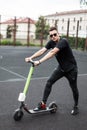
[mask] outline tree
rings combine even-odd
[[[11,38],[12,34],[11,36],[12,31],[12,27],[9,25],[8,25],[6,34],[6,38]]]
[[[8,25],[7,27],[6,38],[11,38],[12,36],[13,31],[16,30],[17,31],[18,26],[14,27],[14,25]]]
[[[43,16],[40,16],[36,24],[36,33],[35,31],[36,35],[36,39],[40,39],[41,43],[41,46],[43,46],[43,39],[47,39],[47,38],[49,31],[48,31],[50,26],[46,24],[46,21]]]

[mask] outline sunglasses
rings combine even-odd
[[[50,36],[52,39],[53,36],[57,36],[57,33],[53,33],[55,34],[51,34]]]

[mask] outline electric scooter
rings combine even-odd
[[[56,113],[57,109],[57,106],[55,102],[51,102],[48,107],[47,106],[45,110],[33,111],[35,110],[31,109],[29,110],[25,104],[24,102],[25,102],[26,97],[30,83],[32,75],[34,71],[34,66],[35,68],[34,63],[34,61],[33,62],[32,60],[28,62],[32,64],[31,65],[28,75],[24,88],[23,92],[19,94],[18,100],[20,103],[20,107],[19,108],[15,110],[13,117],[15,121],[20,121],[22,118],[24,114],[23,111],[24,109],[27,113],[32,114],[42,113],[45,112]]]

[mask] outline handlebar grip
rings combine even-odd
[[[28,61],[34,66],[34,61],[32,60]]]

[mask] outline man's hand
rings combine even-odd
[[[38,60],[39,61],[32,61],[34,62],[34,66],[37,66],[42,63]],[[26,57],[28,58],[25,58],[25,62],[27,62],[27,63],[31,61],[32,59],[30,57]]]
[[[41,61],[34,61],[34,65],[37,66],[42,63],[39,62]]]
[[[28,61],[33,60],[29,57],[27,57],[26,59],[25,57],[25,62],[30,62]]]

